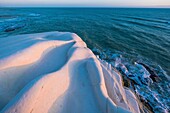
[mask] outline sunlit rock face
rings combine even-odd
[[[0,100],[0,111],[3,113],[72,113],[127,113],[131,112],[136,113],[140,113],[139,107],[134,94],[128,89],[123,87],[122,83],[122,79],[120,75],[112,69],[112,66],[106,62],[98,59],[86,45],[80,37],[73,33],[63,32],[48,32],[46,33],[30,34],[8,37],[0,39]]]

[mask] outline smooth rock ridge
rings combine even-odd
[[[128,112],[138,113],[140,112],[136,98],[134,94],[128,89],[122,86],[122,81],[121,76],[112,69],[111,65],[99,59],[97,59],[90,49],[88,49],[86,45],[80,37],[73,33],[63,32],[45,32],[47,33],[42,33],[21,35],[3,38],[0,39],[0,109],[1,113],[72,113],[130,113]]]

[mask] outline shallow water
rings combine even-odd
[[[158,75],[160,79],[159,82],[153,82],[149,83],[143,79],[141,84],[145,83],[145,85],[136,85],[136,93],[138,93],[150,103],[154,111],[162,112],[166,112],[170,111],[170,84],[168,79],[170,79],[170,15],[170,9],[135,9],[107,8],[103,9],[99,8],[0,8],[0,38],[5,38],[8,36],[22,34],[43,32],[54,31],[65,31],[74,32],[78,34],[87,44],[90,48],[94,50],[100,57],[100,58],[112,63],[114,67],[119,68],[121,72],[124,65],[127,68],[128,72],[136,76],[143,76],[144,79],[147,74],[146,69],[140,69],[133,63],[137,62],[141,62],[146,65]],[[137,73],[143,70],[143,73]],[[140,82],[136,78],[136,82]],[[100,50],[97,53],[96,50]],[[116,62],[119,65],[115,65]],[[132,77],[128,77],[132,79]]]

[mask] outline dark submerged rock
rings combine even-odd
[[[158,80],[158,76],[155,71],[150,68],[150,67],[143,63],[139,62],[138,64],[140,64],[145,67],[145,68],[150,74],[150,78],[155,82],[159,81]]]
[[[15,25],[13,26],[8,27],[3,31],[7,32],[11,32],[22,28],[23,27],[25,26],[23,25],[19,25],[17,26]]]

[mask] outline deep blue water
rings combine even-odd
[[[152,107],[159,112],[164,112],[169,111],[170,107],[170,86],[169,82],[170,68],[170,9],[139,9],[131,8],[133,9],[123,8],[0,8],[0,38],[5,38],[9,36],[21,34],[26,34],[53,31],[67,31],[77,33],[87,44],[91,49],[99,51],[97,54],[103,59],[109,62],[112,62],[113,56],[121,56],[122,63],[130,70],[128,67],[134,64],[134,62],[141,62],[147,65],[160,76],[161,80],[159,83],[152,83],[147,91],[142,91],[147,95],[141,94],[146,100],[150,101]],[[155,98],[158,98],[158,100],[149,100],[150,96],[154,95],[157,94]],[[150,90],[157,93],[146,93]],[[166,87],[167,91],[164,91]]]

